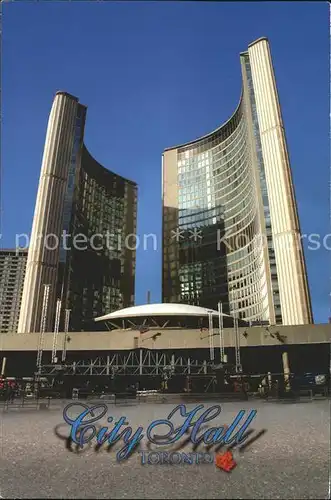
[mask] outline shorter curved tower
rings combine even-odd
[[[284,130],[268,40],[263,38],[249,45],[248,51],[240,54],[243,87],[239,105],[230,119],[214,132],[188,143],[164,150],[162,166],[163,226],[163,302],[184,302],[214,309],[220,301],[225,313],[238,315],[240,319],[290,325],[312,323],[312,313],[298,217]]]
[[[49,119],[31,235],[18,329],[18,333],[38,332],[40,328],[43,303],[44,285],[51,285],[47,310],[46,331],[53,331],[56,299],[62,299],[62,311],[70,309],[70,329],[77,331],[83,330],[91,319],[107,312],[134,304],[135,249],[129,250],[124,243],[127,236],[136,233],[137,193],[136,184],[104,168],[88,152],[83,141],[87,109],[73,96],[65,92],[58,92],[55,96]],[[61,320],[60,328],[64,326]]]

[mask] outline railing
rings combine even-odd
[[[267,400],[282,400],[284,399],[299,400],[302,398],[307,398],[311,401],[319,399],[324,399],[329,397],[329,387],[325,385],[320,386],[318,385],[310,385],[295,387],[293,388],[290,383],[286,386],[285,384],[280,388],[273,386],[271,388],[267,387],[261,388],[260,396]]]
[[[7,397],[6,400],[0,402],[0,407],[3,411],[7,411],[17,409],[31,409],[40,410],[49,409],[51,402],[51,397],[43,398],[32,396],[33,397],[28,397],[24,395],[23,397],[16,397],[12,399]]]
[[[160,401],[160,402],[164,399],[165,395],[158,390],[125,391],[121,392],[107,393],[102,392],[97,394],[95,393],[81,393],[79,389],[74,389],[72,393],[72,400],[79,400],[86,399],[90,403],[98,403],[102,402],[109,403],[116,403],[120,401],[125,402],[136,400],[140,403],[149,402],[155,402]]]

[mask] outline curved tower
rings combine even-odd
[[[56,299],[62,298],[62,310],[71,309],[70,330],[81,330],[93,317],[127,305],[134,305],[135,250],[126,250],[122,243],[126,235],[136,232],[137,185],[102,167],[88,152],[83,142],[86,113],[87,109],[73,96],[65,92],[58,92],[55,97],[49,118],[30,242],[18,329],[20,333],[40,331],[43,303],[44,285],[51,285],[47,309],[46,331],[52,331],[54,327],[55,305]]]
[[[185,302],[215,309],[218,302],[222,303],[224,312],[237,315],[248,321],[265,321],[271,324],[303,324],[312,322],[311,306],[294,192],[284,130],[268,41],[264,37],[249,45],[248,51],[240,54],[242,73],[242,92],[238,106],[231,118],[214,132],[188,143],[164,151],[162,164],[163,230],[163,302]]]

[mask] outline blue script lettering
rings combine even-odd
[[[63,413],[63,417],[66,423],[71,426],[71,430],[70,437],[72,441],[82,447],[92,439],[96,434],[96,427],[92,424],[97,421],[105,415],[107,411],[107,407],[104,403],[91,408],[86,405],[82,403],[71,403],[64,408]],[[80,406],[86,409],[81,413],[73,421],[68,415],[68,410],[74,406]],[[97,417],[93,411],[98,409],[104,409]],[[85,422],[84,418],[90,414],[93,417]],[[85,434],[88,430],[92,431],[91,434],[84,439]]]
[[[124,442],[125,446],[118,451],[117,456],[118,462],[128,457],[133,449],[136,447],[143,437],[143,428],[139,427],[133,435],[132,427],[127,427],[118,434],[122,426],[127,424],[125,416],[121,417],[115,425],[111,432],[108,433],[108,427],[102,427],[97,434],[96,427],[92,424],[103,417],[107,411],[107,407],[104,403],[90,408],[86,405],[81,403],[71,403],[63,410],[63,417],[66,423],[71,426],[71,431],[70,436],[73,442],[82,447],[97,435],[97,443],[100,445],[107,441],[110,445],[117,442],[122,438]],[[75,419],[71,419],[68,415],[68,410],[73,406],[78,406],[85,408]],[[95,416],[95,411],[102,409],[101,413]],[[111,423],[114,419],[110,417],[106,420]],[[89,414],[92,418],[84,420]],[[91,432],[86,436],[89,430]]]
[[[192,421],[193,418],[200,409],[205,408],[201,404],[188,413],[186,410],[186,406],[182,404],[174,408],[170,414],[169,414],[167,419],[157,420],[151,423],[148,428],[146,434],[149,441],[154,444],[161,444],[160,440],[162,440],[162,445],[172,444],[179,440],[193,424]],[[165,425],[169,427],[169,432],[162,436],[157,439],[153,437],[151,433],[153,429],[160,425]],[[181,427],[174,429],[174,426],[170,420],[172,417],[179,409],[181,417],[187,417],[185,421]]]
[[[221,413],[221,406],[220,408],[219,404],[208,409],[202,414],[194,425],[191,435],[191,439],[192,443],[197,444],[203,440],[203,436],[202,436],[198,438],[197,435],[198,431],[199,431],[202,424],[214,419],[216,417]]]
[[[245,410],[240,410],[238,414],[232,423],[227,429],[223,437],[224,444],[229,444],[235,442],[238,444],[242,443],[246,440],[248,436],[243,436],[244,432],[255,417],[257,413],[257,410],[251,410],[245,422],[239,430],[235,436],[231,437],[232,433],[246,412]]]
[[[189,412],[185,405],[181,404],[175,407],[169,414],[167,419],[154,420],[148,427],[146,434],[149,441],[154,444],[169,445],[175,443],[192,428],[190,440],[194,445],[203,442],[207,445],[212,445],[220,443],[227,444],[234,443],[239,444],[244,442],[248,436],[245,432],[258,412],[252,409],[244,422],[234,435],[235,430],[245,415],[246,410],[240,410],[230,426],[224,426],[210,428],[199,436],[198,435],[202,425],[216,418],[221,412],[221,407],[217,405],[211,407],[202,412],[198,419],[194,419],[198,412],[204,409],[204,405],[199,405]],[[125,416],[120,417],[111,430],[106,426],[99,428],[98,432],[94,424],[106,414],[108,409],[106,404],[100,404],[90,407],[83,403],[71,403],[64,408],[63,415],[64,420],[71,428],[70,437],[73,442],[82,447],[95,437],[99,446],[106,442],[110,445],[122,440],[124,445],[118,452],[116,456],[118,461],[128,458],[131,453],[144,438],[143,427],[139,426],[135,432],[128,424]],[[185,419],[181,426],[175,428],[171,419],[177,412]],[[68,410],[74,406],[84,410],[77,417],[71,418],[68,414]],[[165,434],[157,437],[153,432],[160,424],[165,426],[169,429]],[[113,417],[108,417],[106,422],[113,423]],[[145,464],[145,454],[141,459]]]
[[[242,443],[246,440],[248,436],[243,434],[257,414],[257,410],[251,410],[245,422],[238,431],[235,436],[231,436],[233,432],[245,414],[245,410],[241,410],[229,427],[225,426],[216,427],[209,429],[200,436],[198,435],[202,425],[216,418],[221,412],[221,406],[217,405],[210,407],[203,412],[195,422],[193,422],[194,418],[200,409],[204,409],[204,405],[199,405],[192,410],[188,412],[184,404],[176,406],[173,411],[169,414],[168,419],[157,420],[151,423],[148,428],[146,434],[149,441],[155,444],[169,445],[178,441],[187,431],[191,427],[193,427],[190,437],[190,441],[194,444],[198,444],[203,442],[207,445],[213,445],[222,443],[229,444],[234,441],[238,444]],[[173,424],[170,420],[178,410],[182,417],[186,417],[183,425],[175,429]],[[164,425],[168,427],[168,432],[157,439],[151,432],[159,425]]]

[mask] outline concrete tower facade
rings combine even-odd
[[[62,214],[74,141],[73,132],[77,114],[78,100],[64,93],[59,93],[55,96],[48,123],[39,184],[33,220],[23,293],[18,330],[20,332],[39,332],[44,291],[43,285],[50,284],[50,293],[48,309],[53,311],[54,305],[59,253],[59,246],[52,250],[47,248],[54,246],[54,238],[60,238],[62,227]],[[48,315],[46,330],[51,331],[50,315]]]
[[[79,317],[87,320],[101,311],[134,303],[135,250],[128,255],[126,250],[119,249],[117,256],[108,248],[101,246],[98,259],[92,249],[80,253],[72,245],[75,234],[85,234],[87,239],[95,232],[99,233],[103,231],[113,232],[115,219],[124,233],[136,233],[136,184],[109,171],[100,165],[88,152],[84,145],[84,131],[87,108],[81,104],[77,98],[65,92],[58,92],[54,99],[48,124],[27,262],[18,332],[35,332],[40,330],[44,291],[44,285],[50,285],[46,324],[46,331],[53,331],[55,303],[57,298],[62,298],[62,311],[65,307],[71,309],[73,326],[76,330],[84,329]],[[64,233],[68,235],[65,247],[63,237]],[[103,273],[110,282],[105,283]],[[94,296],[100,297],[95,302]]]

